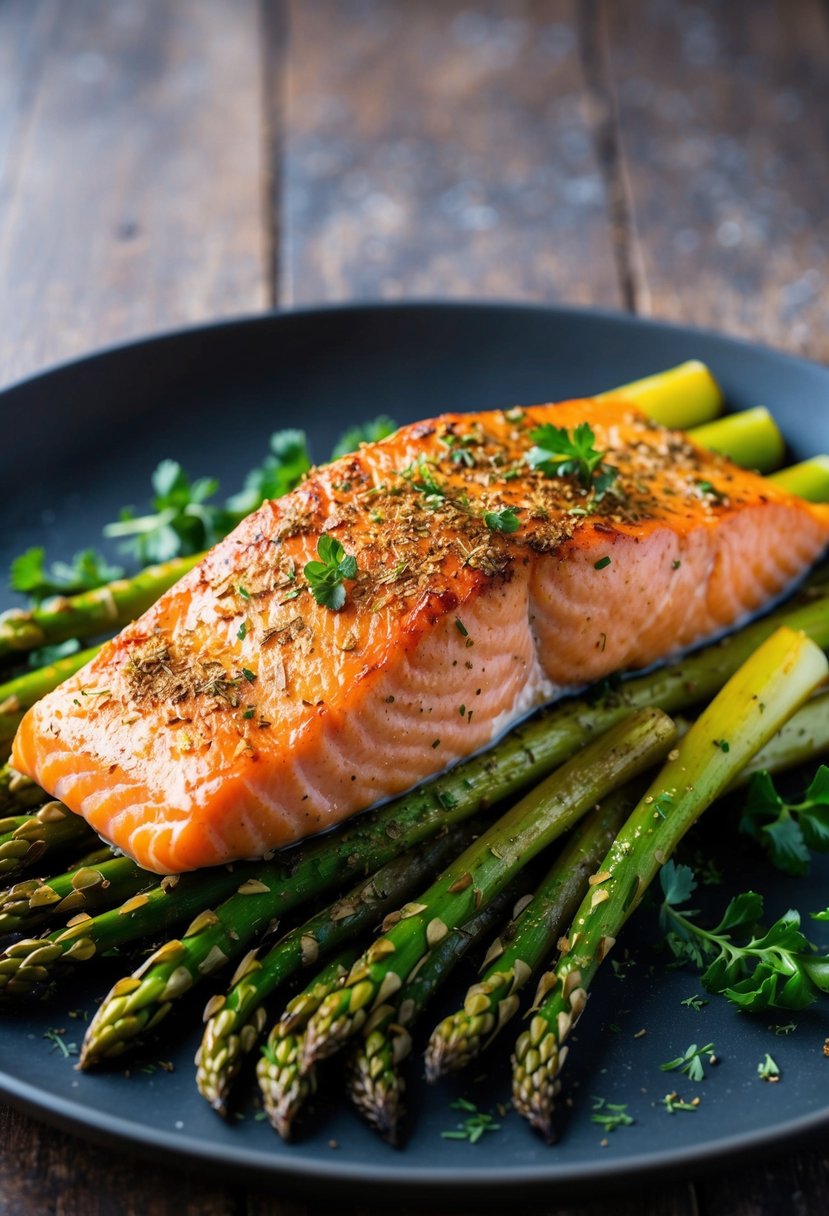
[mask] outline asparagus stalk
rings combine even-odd
[[[665,755],[676,734],[673,723],[660,710],[642,710],[633,714],[586,747],[506,813],[441,874],[419,901],[404,908],[393,925],[388,917],[382,934],[355,964],[344,986],[325,1000],[308,1025],[303,1049],[306,1066],[337,1051],[363,1026],[370,1011],[397,993],[423,955],[445,938],[451,930],[466,923],[507,885],[519,869],[579,820],[588,809],[617,785],[643,771]]]
[[[87,961],[108,950],[145,937],[151,937],[204,911],[211,904],[244,885],[245,877],[254,868],[238,866],[233,870],[223,868],[201,871],[162,881],[159,886],[134,896],[118,907],[90,917],[82,913],[65,927],[43,937],[22,939],[6,947],[0,954],[0,1000],[29,998],[44,985],[59,978],[63,968]],[[169,943],[150,957],[157,962],[169,947]],[[171,990],[180,980],[174,973],[171,978]],[[198,927],[200,916],[194,924]]]
[[[16,771],[8,764],[4,764],[0,769],[0,810],[23,810],[42,804],[48,797],[44,791],[30,778]]]
[[[552,951],[586,891],[589,877],[604,856],[623,821],[637,801],[637,791],[629,786],[610,795],[576,829],[506,937],[495,940],[484,963],[489,964],[481,980],[469,988],[461,1008],[441,1021],[433,1031],[426,1049],[426,1079],[432,1083],[443,1075],[464,1068],[487,1047],[519,1009],[518,993]]]
[[[766,407],[758,407],[726,416],[689,430],[690,437],[702,447],[726,456],[741,467],[767,474],[779,468],[785,454],[785,442],[776,423]]]
[[[803,635],[783,628],[763,644],[725,686],[688,732],[628,819],[591,882],[591,891],[577,910],[556,968],[541,978],[530,1025],[517,1041],[513,1063],[513,1102],[521,1114],[549,1141],[555,1100],[560,1088],[559,1074],[567,1054],[566,1041],[585,1006],[590,982],[656,874],[694,822],[827,676],[829,665],[824,654]]]
[[[13,609],[0,615],[0,661],[31,649],[77,637],[87,637],[121,628],[152,605],[159,596],[192,568],[205,555],[200,554],[174,559],[162,564],[148,567],[130,578],[117,580],[100,588],[68,597],[56,597],[31,610]]]
[[[685,429],[706,423],[719,416],[724,406],[724,399],[720,388],[708,368],[701,361],[691,360],[676,367],[627,384],[598,395],[597,400],[612,399],[626,400],[658,423],[676,429]]]
[[[257,1076],[264,1107],[272,1126],[285,1141],[292,1137],[294,1122],[300,1110],[316,1091],[317,1083],[316,1067],[301,1073],[302,1038],[307,1021],[323,1000],[343,982],[359,953],[359,946],[353,945],[343,950],[317,975],[311,983],[288,1004],[282,1018],[272,1029],[257,1065]]]
[[[347,1062],[346,1071],[346,1089],[351,1102],[368,1124],[390,1144],[397,1144],[399,1124],[404,1111],[405,1079],[399,1067],[412,1051],[411,1028],[424,1009],[461,960],[498,922],[517,893],[519,879],[506,889],[462,928],[456,928],[427,954],[398,994],[393,1003],[384,1003],[372,1011]]]
[[[225,996],[217,994],[208,1003],[205,1013],[206,1026],[196,1060],[196,1082],[200,1093],[219,1114],[226,1115],[226,1098],[246,1056],[258,1043],[266,1021],[264,1000],[296,971],[377,925],[386,913],[398,906],[470,839],[471,829],[465,824],[392,861],[321,912],[289,932],[260,958],[255,948],[240,963]],[[97,1047],[91,1061],[85,1048],[81,1054],[81,1068],[107,1054],[107,1028],[100,1028],[92,1038]],[[117,1021],[109,1023],[114,1055],[129,1045],[129,1040],[120,1039]],[[161,1019],[160,1011],[154,1016],[154,1025]]]
[[[730,788],[736,788],[745,784],[755,772],[764,771],[775,774],[811,761],[829,750],[829,693],[822,693],[812,698],[787,721],[760,751],[742,768]]]
[[[257,870],[257,878],[268,890],[253,897],[235,898],[216,913],[217,919],[181,943],[131,991],[126,1009],[131,1015],[143,1008],[153,1011],[123,1024],[140,1032],[145,1018],[152,1021],[157,991],[168,989],[171,973],[178,970],[182,993],[218,963],[241,955],[261,924],[349,877],[357,866],[377,867],[435,832],[440,826],[461,821],[482,807],[518,794],[581,748],[586,738],[619,723],[631,709],[655,703],[669,709],[687,707],[719,688],[751,649],[774,628],[774,621],[787,620],[810,631],[821,644],[829,645],[829,620],[824,600],[817,595],[813,601],[761,621],[726,640],[662,670],[627,681],[621,692],[598,704],[570,700],[516,729],[490,752],[466,762],[403,798],[396,800],[371,819],[355,823],[335,837],[303,849],[290,877],[280,862]]]
[[[28,932],[48,921],[52,922],[82,913],[87,914],[117,906],[133,896],[159,882],[159,877],[141,869],[128,857],[113,857],[110,848],[104,848],[67,873],[50,878],[34,878],[21,881],[0,893],[0,932]]]
[[[45,855],[59,855],[71,846],[80,846],[97,838],[82,818],[73,814],[58,801],[47,801],[32,815],[11,817],[0,823],[0,874],[11,875],[34,864]]]
[[[6,743],[13,737],[26,710],[47,693],[56,687],[92,659],[99,648],[93,647],[57,661],[41,668],[27,672],[0,685],[0,742]]]
[[[820,455],[784,469],[771,475],[770,480],[787,491],[811,502],[818,503],[829,502],[829,455]]]

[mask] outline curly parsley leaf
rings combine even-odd
[[[326,607],[333,611],[338,611],[344,606],[346,595],[344,580],[351,580],[357,576],[357,562],[355,557],[346,553],[341,543],[329,534],[322,535],[317,544],[317,551],[320,561],[312,560],[304,566],[304,573],[314,598],[319,605]]]
[[[248,473],[242,490],[226,500],[226,508],[240,520],[256,509],[266,500],[278,498],[297,486],[311,466],[307,438],[304,431],[297,429],[285,429],[272,434],[269,441],[270,450],[262,464]]]
[[[822,764],[800,802],[789,802],[778,793],[768,772],[755,773],[751,778],[739,829],[763,845],[774,865],[788,874],[803,875],[808,871],[812,852],[829,852],[829,767]]]
[[[397,428],[397,424],[385,414],[374,419],[347,429],[341,436],[335,445],[331,456],[332,460],[355,451],[361,443],[377,442],[393,433]]]
[[[75,554],[70,563],[60,561],[54,562],[47,570],[45,562],[45,550],[41,547],[32,547],[12,561],[8,583],[12,590],[28,595],[36,604],[49,596],[73,594],[95,589],[123,575],[122,567],[110,564],[105,557],[90,548]]]
[[[660,911],[660,920],[668,947],[679,962],[694,965],[703,972],[701,981],[706,990],[723,995],[745,1011],[758,1012],[773,1008],[797,1010],[807,1008],[823,993],[829,993],[829,955],[818,954],[801,930],[799,913],[790,909],[767,929],[762,928],[763,898],[754,892],[742,893],[730,901],[719,924],[709,931],[695,923],[695,911],[680,912],[677,906],[684,886],[689,896],[693,888],[687,875],[675,876],[688,867],[674,867],[663,881],[664,898]]]
[[[527,460],[530,465],[551,477],[575,476],[584,490],[593,490],[594,501],[599,501],[614,483],[618,475],[618,469],[603,462],[607,452],[595,448],[595,434],[588,423],[580,423],[570,432],[566,429],[547,423],[530,432],[530,438],[535,446],[528,452]]]

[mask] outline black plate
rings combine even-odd
[[[160,457],[175,456],[195,475],[219,473],[229,493],[264,450],[269,432],[285,425],[305,426],[321,459],[345,425],[384,412],[402,422],[452,409],[501,407],[591,393],[696,356],[709,363],[737,409],[764,402],[773,407],[797,458],[829,448],[829,372],[815,365],[718,336],[618,316],[511,305],[413,304],[325,309],[224,323],[121,347],[46,373],[0,394],[5,434],[15,438],[0,449],[6,516],[0,547],[0,566],[29,544],[46,543],[51,556],[65,555],[95,541],[123,503],[146,501],[149,474]],[[324,1111],[307,1140],[288,1149],[255,1114],[248,1085],[239,1118],[223,1124],[197,1095],[192,1081],[196,1002],[159,1049],[177,1070],[81,1076],[41,1036],[52,1026],[66,1027],[66,1042],[81,1038],[83,1026],[69,1011],[92,1009],[112,978],[81,967],[71,987],[53,1006],[3,1022],[1,1094],[45,1119],[97,1139],[237,1175],[310,1189],[343,1185],[404,1190],[407,1199],[434,1191],[477,1202],[509,1190],[586,1188],[709,1164],[825,1128],[829,1120],[821,1045],[829,1029],[824,1012],[750,1019],[716,998],[699,1013],[680,1004],[701,988],[697,976],[665,969],[651,916],[645,910],[626,933],[634,964],[600,976],[571,1054],[567,1078],[575,1102],[558,1147],[546,1148],[509,1112],[500,1132],[473,1146],[440,1138],[460,1118],[448,1105],[460,1093],[490,1110],[509,1093],[505,1060],[511,1037],[470,1079],[429,1090],[413,1077],[411,1106],[418,1112],[405,1150],[387,1149],[342,1106]],[[714,911],[750,883],[769,893],[769,911],[776,914],[791,904],[806,912],[826,906],[829,868],[825,859],[806,881],[786,881],[740,850],[733,832],[717,850],[726,884],[704,893]],[[692,1042],[714,1041],[721,1063],[699,1087],[658,1068]],[[591,1095],[626,1104],[637,1122],[606,1137],[591,1120]],[[703,1098],[697,1113],[670,1115],[658,1102],[672,1088]],[[776,1086],[759,1081],[756,1066],[770,1050],[784,1074]],[[797,1023],[792,1033],[775,1035],[769,1024]],[[813,936],[827,948],[827,925],[814,925]]]

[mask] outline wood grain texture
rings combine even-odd
[[[0,1216],[165,1216],[237,1216],[244,1211],[244,1196],[239,1188],[223,1187],[182,1171],[157,1167],[127,1154],[97,1148],[0,1107]],[[272,1216],[289,1216],[275,1209]]]
[[[823,359],[829,358],[829,162],[826,149],[829,96],[829,8],[814,0],[756,0],[749,6],[717,0],[645,0],[627,5],[604,0],[601,38],[618,107],[620,165],[618,183],[629,199],[632,243],[628,255],[633,301],[638,311],[731,332]]]
[[[749,1170],[732,1171],[697,1184],[700,1216],[795,1216],[818,1216],[825,1208],[825,1198],[829,1184],[829,1160],[825,1153],[804,1152],[779,1157]]]
[[[49,363],[110,342],[196,320],[260,308],[270,300],[262,190],[263,121],[259,11],[256,0],[87,0],[71,4],[25,0],[6,0],[0,7],[0,298],[0,376],[5,383]]]
[[[286,303],[352,298],[436,295],[510,296],[618,306],[621,302],[608,223],[604,181],[597,162],[579,58],[575,0],[490,0],[471,6],[464,0],[420,0],[417,4],[372,0],[296,0],[291,7],[287,109],[282,168],[281,302]]]

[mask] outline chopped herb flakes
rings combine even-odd
[[[604,556],[598,560],[594,564],[594,569],[601,570],[605,568],[610,565],[612,560],[610,556]]]
[[[695,994],[679,1002],[682,1006],[690,1008],[697,1012],[701,1012],[702,1009],[710,1003],[708,1000],[701,998]]]
[[[622,1126],[630,1126],[635,1122],[634,1118],[627,1113],[627,1104],[616,1104],[607,1102],[603,1097],[593,1097],[593,1112],[591,1116],[591,1121],[600,1126],[607,1132],[611,1132]]]
[[[463,1122],[456,1125],[456,1130],[449,1130],[441,1133],[442,1139],[467,1141],[472,1144],[476,1143],[488,1132],[496,1132],[501,1130],[501,1124],[496,1122],[493,1116],[479,1111],[475,1104],[462,1098],[451,1103],[451,1109],[468,1113],[468,1117]]]
[[[687,1112],[691,1113],[697,1111],[700,1105],[700,1098],[697,1096],[689,1102],[683,1100],[676,1092],[669,1093],[661,1100],[661,1104],[664,1105],[668,1113],[672,1114],[676,1112]]]

